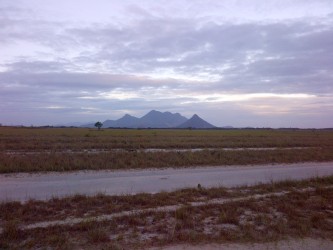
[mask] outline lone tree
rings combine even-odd
[[[94,126],[98,128],[99,131],[100,129],[103,125],[100,121],[99,121],[97,122],[96,122]]]

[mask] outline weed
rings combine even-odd
[[[229,210],[225,205],[221,210],[218,222],[222,224],[233,224],[238,225],[239,223],[239,214],[237,208],[233,207],[229,207]]]
[[[188,206],[183,206],[175,211],[175,220],[176,218],[175,231],[178,232],[182,231],[185,229],[194,229],[196,224],[196,219],[194,216],[195,210],[196,209],[192,207],[187,205]]]
[[[221,230],[220,230],[219,234],[219,238],[223,241],[231,242],[229,241],[235,241],[240,238],[240,236],[239,232],[235,232],[231,230],[223,229]]]
[[[99,227],[94,227],[89,229],[88,232],[87,237],[88,235],[88,242],[91,243],[109,242],[110,241],[110,237],[107,230],[101,226],[97,226]]]
[[[10,220],[5,223],[3,227],[3,231],[1,235],[0,234],[0,239],[5,240],[3,241],[11,240],[15,241],[20,239],[24,233],[19,228],[19,222],[15,220]]]
[[[122,250],[126,248],[124,248],[118,244],[116,243],[109,243],[109,244],[105,246],[106,247],[102,249],[109,250]]]
[[[62,234],[55,234],[48,236],[47,235],[45,241],[46,239],[47,244],[53,247],[60,249],[60,248],[62,249],[66,248],[66,246],[68,243],[67,238]]]

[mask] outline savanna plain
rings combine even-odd
[[[57,197],[44,201],[37,200],[2,202],[0,206],[0,249],[146,249],[152,247],[160,248],[182,244],[191,246],[211,243],[222,244],[233,243],[248,244],[272,242],[293,239],[320,239],[333,242],[333,176],[297,181],[288,181],[231,188],[220,187],[208,188],[201,186],[169,192],[115,196],[109,196],[101,193],[94,196],[76,195],[68,197]],[[83,170],[116,170],[158,168],[182,168],[198,166],[229,166],[309,162],[333,162],[333,130],[265,129],[197,130],[111,129],[63,128],[34,128],[0,127],[0,175],[20,173],[60,172]]]

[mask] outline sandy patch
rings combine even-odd
[[[306,238],[304,239],[292,239],[274,242],[264,243],[244,243],[222,244],[201,244],[196,246],[192,245],[178,245],[163,247],[154,248],[150,248],[150,250],[190,250],[188,249],[195,250],[222,250],[220,249],[227,250],[266,250],[270,249],[279,250],[315,250],[313,249],[320,250],[329,250],[333,249],[333,241],[325,239],[318,239]]]

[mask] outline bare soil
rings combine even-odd
[[[269,250],[267,249],[274,250],[315,250],[313,249],[322,250],[331,250],[333,247],[333,240],[323,239],[304,238],[302,239],[291,239],[265,243],[237,243],[232,244],[228,243],[220,244],[201,244],[196,246],[194,245],[190,245],[186,244],[170,246],[166,247],[155,247],[149,249],[151,250],[222,250],[220,249],[227,250]]]

